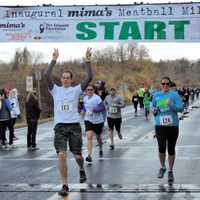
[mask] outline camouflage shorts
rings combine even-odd
[[[56,150],[57,154],[58,153],[62,151],[67,151],[67,145],[69,142],[69,147],[70,151],[74,154],[81,154],[82,150],[82,140],[81,127],[79,123],[75,123],[69,124],[60,123],[56,125],[54,129],[55,133],[54,140],[54,146]]]

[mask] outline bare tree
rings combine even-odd
[[[137,43],[129,43],[128,46],[128,60],[132,60],[130,61],[135,60],[136,60],[138,52],[138,47]]]
[[[141,45],[138,49],[138,58],[140,62],[140,63],[145,59],[149,58],[149,53],[148,52],[149,50],[143,45]]]
[[[35,66],[39,64],[41,61],[42,63],[43,55],[44,57],[43,53],[39,52],[33,52],[31,53],[32,57],[31,55],[32,59],[32,64]]]
[[[21,61],[22,65],[26,67],[27,66],[32,64],[32,58],[31,54],[27,48],[26,46],[21,53],[21,57],[23,59]]]
[[[116,55],[119,62],[124,63],[126,61],[127,55],[127,46],[126,48],[127,45],[123,43],[120,43],[117,48],[116,51]]]
[[[20,53],[19,50],[16,50],[15,55],[13,61],[12,71],[16,71],[19,70],[20,57]]]

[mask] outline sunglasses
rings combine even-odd
[[[63,76],[60,78],[65,79],[71,79],[71,77]]]
[[[165,85],[169,86],[171,84],[168,82],[162,82],[161,84],[164,86]]]
[[[87,89],[87,91],[94,91],[94,89]]]

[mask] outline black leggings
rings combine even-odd
[[[167,144],[168,154],[171,155],[175,155],[175,148],[177,139],[179,134],[179,130],[178,126],[171,127],[163,126],[156,126],[155,128],[156,136],[158,144],[159,149],[159,153],[166,153],[166,146]]]
[[[16,120],[16,118],[12,118],[9,120],[8,127],[9,131],[11,136],[14,137],[14,127]]]
[[[28,127],[27,138],[27,145],[28,149],[30,147],[36,147],[36,137],[37,129],[38,121],[36,120],[27,120]]]
[[[0,138],[2,141],[2,145],[5,145],[6,143],[6,130],[9,126],[10,122],[10,120],[6,120],[4,121],[0,121]],[[9,145],[13,144],[13,136],[12,132],[10,132],[9,137]]]

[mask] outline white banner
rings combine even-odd
[[[177,3],[173,4],[144,4],[121,5],[99,6],[52,6],[48,7],[44,6],[8,7],[0,7],[0,42],[200,42],[200,3]]]

